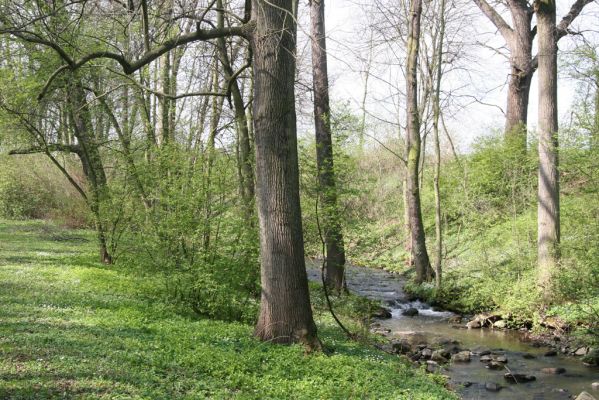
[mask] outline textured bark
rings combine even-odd
[[[507,139],[516,143],[524,154],[526,151],[528,110],[531,81],[535,70],[532,64],[532,58],[533,34],[531,26],[532,10],[526,1],[510,1],[510,11],[512,18],[513,29],[510,34],[505,36],[510,52],[510,73],[507,100],[505,134]]]
[[[320,201],[323,218],[323,234],[326,247],[325,278],[327,285],[338,292],[343,290],[344,282],[345,251],[337,201],[337,192],[334,168],[332,139],[330,121],[329,86],[328,77],[325,26],[324,0],[310,0],[311,9],[312,63],[314,99],[314,114],[316,145],[316,153]]]
[[[310,348],[319,347],[311,309],[305,265],[299,190],[299,177],[294,86],[296,67],[296,27],[294,15],[295,3],[291,0],[252,0],[252,16],[255,26],[251,41],[254,57],[254,114],[256,153],[257,204],[260,224],[261,281],[262,287],[260,312],[254,335],[262,340],[280,343],[302,342]]]
[[[410,227],[412,239],[412,255],[416,273],[416,283],[422,283],[425,279],[431,267],[427,250],[421,210],[419,182],[419,164],[421,152],[420,121],[418,106],[418,90],[417,85],[418,59],[420,35],[420,22],[422,11],[422,0],[411,0],[410,23],[408,41],[408,53],[406,77],[407,85],[407,115],[408,119],[407,128],[407,193]]]
[[[557,44],[555,0],[538,0],[535,4],[537,13],[539,44],[539,156],[538,213],[538,283],[546,299],[551,296],[551,277],[559,261],[560,219],[558,153],[557,75]]]

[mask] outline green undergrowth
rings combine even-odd
[[[402,362],[399,358],[387,355],[360,343],[347,340],[324,309],[324,299],[318,286],[312,285],[316,321],[327,352],[307,355],[301,346],[283,346],[260,342],[252,338],[252,324],[200,319],[184,311],[175,303],[169,301],[162,281],[151,274],[144,276],[128,271],[126,265],[108,266],[97,264],[94,237],[89,231],[64,230],[43,222],[16,222],[0,221],[0,399],[92,398],[97,399],[231,399],[346,399],[353,398],[392,399],[449,399],[454,397],[432,378]],[[335,299],[337,311],[353,330],[360,326],[352,319],[370,310],[370,303],[351,296],[348,301]]]

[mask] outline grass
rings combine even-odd
[[[302,399],[450,399],[455,397],[431,377],[411,367],[398,358],[384,354],[358,343],[346,340],[320,307],[316,309],[316,317],[321,338],[330,351],[306,356],[301,346],[282,346],[259,342],[252,338],[252,327],[248,325],[198,319],[184,313],[166,300],[162,283],[158,278],[130,273],[125,265],[107,267],[96,262],[95,242],[90,232],[65,230],[41,221],[17,222],[0,221],[0,399],[49,399],[53,398],[102,399],[281,399],[285,398]]]

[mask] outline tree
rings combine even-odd
[[[326,248],[325,273],[327,285],[339,292],[344,288],[344,275],[345,255],[342,231],[338,213],[336,182],[334,168],[330,116],[329,93],[325,28],[324,0],[311,0],[311,32],[313,85],[314,95],[314,116],[316,143],[316,153],[320,203],[323,211],[323,231]]]
[[[435,154],[434,169],[434,182],[433,182],[435,197],[435,234],[436,238],[435,245],[435,257],[434,261],[435,281],[436,288],[441,288],[442,278],[442,246],[443,242],[442,233],[440,184],[441,157],[439,131],[440,113],[441,115],[440,98],[443,63],[443,51],[445,31],[445,0],[441,0],[439,7],[439,18],[440,24],[436,51],[435,64],[436,69],[434,97],[433,102],[433,126]]]
[[[410,227],[412,242],[412,255],[416,273],[416,283],[424,282],[431,267],[426,245],[425,233],[423,224],[420,200],[419,169],[421,152],[420,119],[418,104],[418,60],[420,40],[420,22],[422,11],[422,0],[411,0],[411,6],[409,30],[407,46],[408,54],[406,71],[407,117],[407,198]]]
[[[265,0],[252,0],[252,11],[255,27],[250,41],[254,55],[254,113],[256,152],[257,201],[260,222],[261,272],[262,292],[260,313],[254,334],[261,339],[281,343],[302,342],[311,347],[318,346],[316,330],[311,311],[305,265],[299,190],[299,177],[294,89],[296,42],[296,28],[294,0],[280,0],[273,3]]]
[[[512,27],[507,23],[498,11],[485,0],[473,0],[474,2],[499,31],[506,43],[510,54],[510,70],[506,112],[505,137],[517,141],[522,151],[526,151],[527,122],[530,87],[531,82],[538,65],[538,56],[533,56],[533,43],[538,27],[532,27],[533,8],[528,0],[507,0],[507,4],[512,20]],[[594,0],[575,0],[569,12],[556,27],[555,33],[558,39],[566,35],[573,20],[579,15],[583,8]]]
[[[261,273],[262,291],[260,313],[255,332],[257,338],[278,343],[303,342],[310,348],[320,347],[311,309],[305,265],[300,204],[294,81],[296,65],[296,22],[297,2],[293,0],[247,0],[244,9],[245,15],[235,18],[242,23],[233,26],[215,27],[214,22],[204,20],[211,9],[206,9],[197,17],[195,8],[191,14],[183,12],[181,18],[193,17],[195,30],[170,37],[152,47],[149,38],[151,30],[148,26],[148,4],[142,0],[142,9],[144,48],[134,56],[112,51],[112,47],[88,50],[64,43],[42,29],[38,33],[31,30],[44,23],[45,15],[26,21],[13,21],[11,13],[0,10],[0,33],[9,34],[24,42],[52,49],[63,63],[49,78],[40,94],[42,99],[64,73],[77,71],[90,62],[108,59],[118,64],[126,75],[131,75],[176,48],[194,42],[215,40],[222,37],[236,36],[249,40],[254,58],[254,125],[256,148],[256,174],[257,206],[260,224]],[[106,46],[107,39],[97,40],[96,46]],[[77,8],[85,5],[76,4],[72,12],[77,13]],[[81,23],[84,19],[77,18],[74,23]]]
[[[537,14],[539,43],[539,117],[539,157],[538,188],[538,283],[544,295],[545,299],[549,299],[551,292],[551,279],[559,259],[560,227],[560,207],[558,159],[557,71],[557,41],[555,33],[556,23],[556,9],[555,0],[537,0],[535,4],[535,10]]]

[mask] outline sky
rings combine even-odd
[[[477,138],[503,128],[504,118],[501,109],[505,108],[509,67],[506,59],[481,46],[467,47],[468,60],[463,63],[471,72],[458,71],[449,75],[443,85],[445,90],[451,88],[462,95],[463,108],[452,110],[447,117],[448,127],[461,152],[467,151]],[[331,84],[331,99],[333,103],[349,102],[358,114],[364,91],[364,75],[359,72],[363,68],[358,56],[366,57],[364,42],[370,37],[369,30],[365,28],[367,15],[355,0],[326,0],[326,20],[329,73]],[[378,119],[397,119],[397,115],[389,101],[394,91],[384,81],[395,81],[399,88],[403,86],[401,64],[377,67],[370,80],[367,107],[372,123]],[[470,14],[464,16],[467,20],[461,26],[467,42],[479,41],[490,47],[501,47],[504,42],[494,28],[478,10],[473,3],[465,3]],[[560,121],[565,121],[570,113],[576,88],[576,82],[561,76],[558,82],[558,94]],[[573,26],[582,29],[596,25],[598,7],[596,3],[589,5]],[[535,78],[531,87],[529,114],[529,129],[535,130],[537,118],[537,84]],[[309,53],[309,47],[302,48],[302,36],[308,36],[309,20],[300,21],[299,33],[300,37],[299,52]],[[569,9],[571,0],[557,0],[558,12],[558,22]],[[572,40],[564,38],[560,42],[560,49],[564,54],[573,47]],[[386,59],[387,55],[379,51],[373,58]],[[487,105],[477,103],[467,96],[475,96]]]

